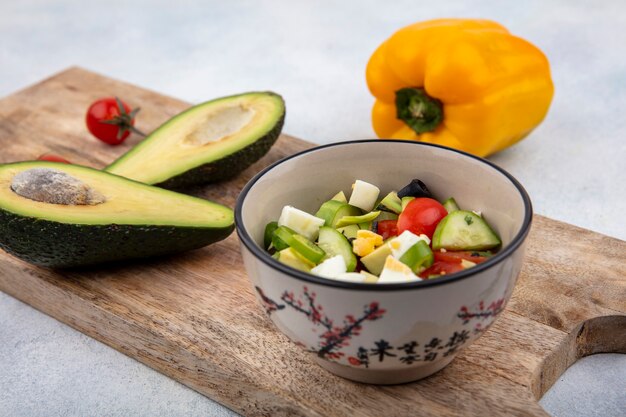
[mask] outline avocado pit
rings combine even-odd
[[[22,197],[27,198],[34,201],[52,204],[67,205],[95,205],[103,203],[106,201],[105,197],[99,192],[80,180],[62,171],[49,168],[34,168],[20,172],[13,177],[11,184],[11,190]]]

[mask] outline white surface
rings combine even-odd
[[[544,396],[540,404],[554,416],[600,417],[619,416],[623,417],[626,413],[626,372],[626,355],[620,354],[602,354],[583,358],[565,372],[556,383]],[[616,383],[606,383],[612,380]],[[602,399],[600,405],[597,399]]]
[[[190,1],[173,3],[164,1],[50,2],[51,1],[0,1],[0,95],[5,95],[71,65],[78,65],[192,102],[249,90],[273,89],[285,97],[288,109],[285,132],[318,143],[373,137],[368,117],[372,101],[364,82],[364,66],[376,46],[396,29],[415,21],[446,16],[481,17],[495,19],[543,49],[552,63],[556,94],[547,120],[527,140],[489,159],[511,172],[526,186],[538,213],[626,240],[626,224],[622,216],[626,209],[624,160],[626,156],[626,57],[623,42],[626,37],[626,2],[617,0],[589,3],[566,1],[444,1],[425,3],[407,0],[393,2],[355,1],[334,2],[276,1]],[[193,392],[0,293],[0,415],[216,415],[221,408]],[[586,386],[594,380],[613,387],[626,372],[623,356],[589,358],[590,363],[605,363],[616,372],[596,374],[592,366],[580,366],[581,372],[571,372],[573,384],[565,384],[541,404],[558,416],[577,415],[577,403],[583,400],[602,416],[618,409],[601,394],[607,390],[584,390],[585,396],[570,387]]]

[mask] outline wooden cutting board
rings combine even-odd
[[[489,331],[442,371],[420,382],[397,386],[372,386],[354,383],[329,374],[275,329],[255,300],[244,271],[235,234],[223,242],[184,255],[123,266],[58,272],[34,267],[0,251],[0,289],[47,314],[169,376],[244,415],[371,416],[446,415],[546,415],[537,401],[569,365],[583,356],[601,352],[626,352],[626,242],[536,215],[530,237],[525,266],[507,309]],[[0,162],[33,159],[45,152],[55,152],[78,164],[102,168],[140,140],[134,135],[120,147],[111,147],[94,140],[85,129],[83,118],[88,105],[97,98],[114,95],[124,98],[132,106],[142,106],[137,128],[148,132],[189,105],[186,103],[74,67],[0,101]],[[233,206],[238,193],[249,178],[265,165],[313,145],[284,135],[267,156],[232,182],[191,190],[195,194]]]

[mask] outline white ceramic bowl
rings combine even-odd
[[[265,169],[252,179],[241,192],[236,207],[236,226],[246,269],[259,301],[275,325],[295,343],[314,354],[319,364],[331,372],[346,378],[366,383],[389,384],[408,382],[429,376],[446,366],[460,351],[478,338],[501,313],[510,297],[521,268],[526,238],[531,224],[532,210],[530,199],[521,185],[508,173],[487,161],[452,149],[417,142],[386,140],[367,140],[332,144],[311,149],[286,158]],[[289,204],[312,214],[338,190],[348,191],[356,178],[378,185],[383,193],[401,188],[415,178],[423,180],[439,201],[453,196],[462,208],[479,210],[503,240],[503,247],[495,256],[477,266],[449,276],[418,282],[394,284],[372,284],[350,283],[326,279],[299,271],[278,262],[262,249],[264,226],[278,218],[283,207]]]

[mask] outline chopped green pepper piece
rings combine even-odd
[[[274,221],[267,224],[265,228],[264,235],[264,249],[268,249],[272,243],[272,239],[274,231],[278,228],[278,224]]]
[[[418,273],[419,271],[432,265],[434,260],[434,256],[432,251],[425,240],[421,240],[412,246],[400,257],[400,261],[411,268],[413,272]]]
[[[292,235],[296,234],[295,231],[285,226],[281,226],[274,230],[272,238],[272,243],[274,247],[277,251],[282,251],[290,246],[288,242],[291,240]]]
[[[346,226],[352,224],[358,224],[371,222],[379,216],[380,211],[375,211],[359,216],[344,216],[337,222],[335,227],[338,228]]]
[[[292,235],[292,239],[289,243],[292,248],[300,255],[312,263],[317,264],[324,258],[326,254],[322,249],[302,235],[294,234],[296,235]]]

